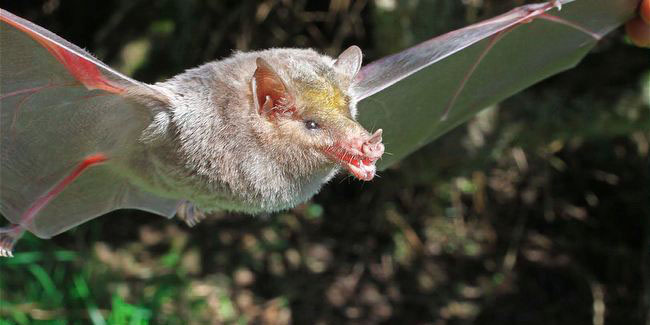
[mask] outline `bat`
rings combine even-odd
[[[546,77],[575,65],[601,37],[633,16],[638,0],[558,0],[519,7],[505,14],[441,36],[361,67],[362,52],[354,45],[333,59],[308,49],[276,49],[242,53],[189,70],[166,81],[150,85],[132,79],[112,69],[83,50],[48,31],[4,10],[0,12],[0,138],[1,160],[0,211],[12,224],[0,230],[0,256],[11,256],[15,243],[25,230],[46,239],[110,211],[123,208],[136,208],[171,218],[176,214],[192,226],[201,220],[204,211],[223,210],[257,213],[286,209],[309,199],[342,168],[364,182],[373,179],[374,174],[463,122],[482,109]],[[370,132],[363,126],[377,125],[383,128]],[[382,158],[385,146],[393,155]]]

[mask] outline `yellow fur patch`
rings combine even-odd
[[[327,85],[322,88],[313,88],[307,89],[302,92],[303,100],[310,106],[316,109],[340,114],[349,115],[348,103],[343,93],[336,87],[332,85]]]

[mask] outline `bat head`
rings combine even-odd
[[[251,82],[254,103],[258,113],[273,127],[267,141],[282,141],[281,147],[293,152],[288,155],[296,159],[293,163],[311,167],[316,169],[337,164],[345,168],[358,179],[368,181],[374,177],[376,170],[375,164],[384,152],[381,129],[371,134],[355,120],[356,103],[349,93],[350,84],[361,67],[362,53],[358,47],[352,46],[340,54],[336,60],[328,64],[324,62],[305,62],[297,67],[300,73],[295,73],[296,65],[292,66],[293,74],[280,73],[264,59],[259,56],[256,61],[257,67]],[[278,69],[284,69],[281,64]]]

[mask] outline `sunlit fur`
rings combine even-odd
[[[347,91],[360,63],[360,55],[342,63],[307,49],[273,49],[258,52],[236,53],[226,60],[213,62],[188,71],[156,86],[170,97],[170,105],[161,111],[142,138],[149,147],[146,152],[154,162],[149,171],[142,171],[154,175],[143,178],[152,191],[162,187],[166,190],[156,192],[164,196],[188,199],[206,210],[230,210],[254,213],[279,210],[291,207],[312,197],[338,171],[338,166],[327,154],[327,150],[338,143],[367,138],[369,133],[355,121],[356,104]],[[251,86],[258,56],[264,58],[286,85],[295,112],[289,116],[268,117],[257,110]],[[309,130],[304,123],[310,120],[316,122],[320,128]],[[156,141],[161,138],[167,138],[172,141]]]

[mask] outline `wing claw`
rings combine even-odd
[[[18,240],[24,233],[24,228],[19,225],[14,224],[8,227],[0,228],[0,257],[13,257],[13,248]]]
[[[562,2],[558,0],[551,0],[550,6],[551,5],[553,7],[558,9],[558,11],[562,10]]]

